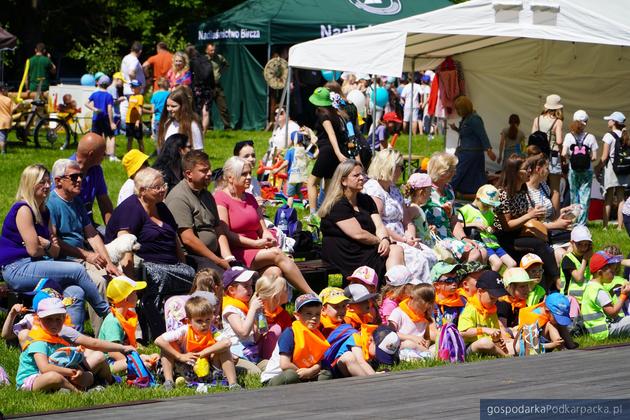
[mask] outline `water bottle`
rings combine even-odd
[[[257,314],[257,323],[258,329],[260,334],[266,334],[268,331],[268,325],[266,317],[260,310]]]
[[[277,227],[279,230],[288,235],[288,223],[285,212],[281,210]]]

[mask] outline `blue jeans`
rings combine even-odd
[[[29,258],[23,258],[3,267],[2,272],[3,277],[12,290],[19,292],[29,292],[33,290],[41,278],[50,278],[56,280],[62,288],[65,297],[70,297],[74,299],[74,303],[67,309],[74,326],[78,331],[82,331],[85,317],[85,299],[100,317],[104,317],[110,312],[109,304],[99,293],[98,289],[91,280],[84,267],[80,263],[48,260],[33,261]]]

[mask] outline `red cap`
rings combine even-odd
[[[385,114],[384,114],[382,118],[383,121],[387,123],[388,122],[402,123],[402,121],[395,112],[389,112]]]
[[[604,268],[606,265],[620,263],[623,257],[612,255],[603,251],[599,251],[594,253],[591,258],[589,264],[589,268],[591,273],[595,273],[600,270]]]

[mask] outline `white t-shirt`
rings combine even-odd
[[[132,53],[130,53],[124,57],[122,61],[120,70],[123,74],[125,80],[129,82],[134,79],[141,83],[144,91],[144,86],[146,81],[143,69],[141,64],[137,57]],[[126,95],[131,95],[133,92],[131,88],[129,83],[125,83],[123,93]],[[135,72],[135,77],[131,77],[130,73]]]
[[[570,147],[575,144],[577,144],[576,140],[573,134],[569,132],[565,135],[563,143],[563,149],[562,154],[570,157]],[[583,144],[591,148],[591,157],[598,149],[598,144],[596,139],[594,135],[587,132],[584,139],[582,141]]]
[[[280,358],[279,347],[277,343],[269,360],[268,361],[264,371],[262,372],[260,378],[262,384],[282,373],[282,370],[280,366]]]
[[[134,194],[134,181],[131,179],[127,179],[120,189],[117,201],[117,206],[121,204],[122,201]]]
[[[388,322],[392,322],[397,328],[397,332],[403,334],[411,335],[420,337],[424,336],[425,331],[428,324],[427,322],[422,322],[414,323],[408,315],[399,307],[396,307],[388,317]]]
[[[161,338],[170,343],[176,343],[180,352],[186,352],[186,340],[188,328],[188,325],[183,325],[178,328],[174,330],[168,331],[162,334]]]
[[[419,109],[419,99],[422,92],[422,86],[416,83],[408,83],[403,89],[401,95],[401,99],[404,99],[404,109],[411,109],[413,103],[413,109]],[[412,93],[412,85],[413,87],[413,96]]]
[[[243,358],[244,356],[243,349],[244,351],[244,344],[249,346],[255,344],[254,335],[254,330],[253,327],[249,334],[245,339],[240,339],[230,324],[227,319],[230,314],[236,314],[240,317],[241,321],[245,321],[246,315],[242,310],[232,305],[228,305],[222,310],[223,332],[223,338],[230,339],[232,343],[231,352],[238,357]]]
[[[613,164],[614,160],[615,147],[616,139],[608,132],[603,136],[602,141],[605,143],[609,145],[609,152],[610,164]],[[621,130],[613,129],[613,133],[614,131],[620,139],[622,135],[622,134]]]
[[[599,290],[597,296],[597,300],[599,304],[602,308],[612,303],[612,301],[609,293],[603,290]]]
[[[272,136],[269,143],[279,149],[285,149],[288,147],[286,135],[286,125],[284,124],[279,126],[273,131]],[[299,130],[299,125],[295,122],[290,120],[288,126],[288,133],[289,131],[288,141],[290,142],[292,133]]]
[[[191,125],[192,139],[192,148],[195,150],[203,150],[204,146],[203,137],[201,131],[197,122],[193,121]],[[171,120],[167,127],[164,138],[166,140],[171,135],[179,133],[179,124],[176,120]]]

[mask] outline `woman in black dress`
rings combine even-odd
[[[373,268],[378,275],[380,284],[384,284],[384,277],[386,269],[395,265],[404,265],[404,257],[402,249],[397,245],[392,245],[391,241],[383,224],[376,205],[370,196],[361,193],[364,182],[363,167],[359,162],[352,160],[347,160],[337,166],[325,199],[318,213],[321,218],[321,229],[323,238],[322,249],[322,255],[323,259],[340,270],[344,279],[360,266],[366,265]]]

